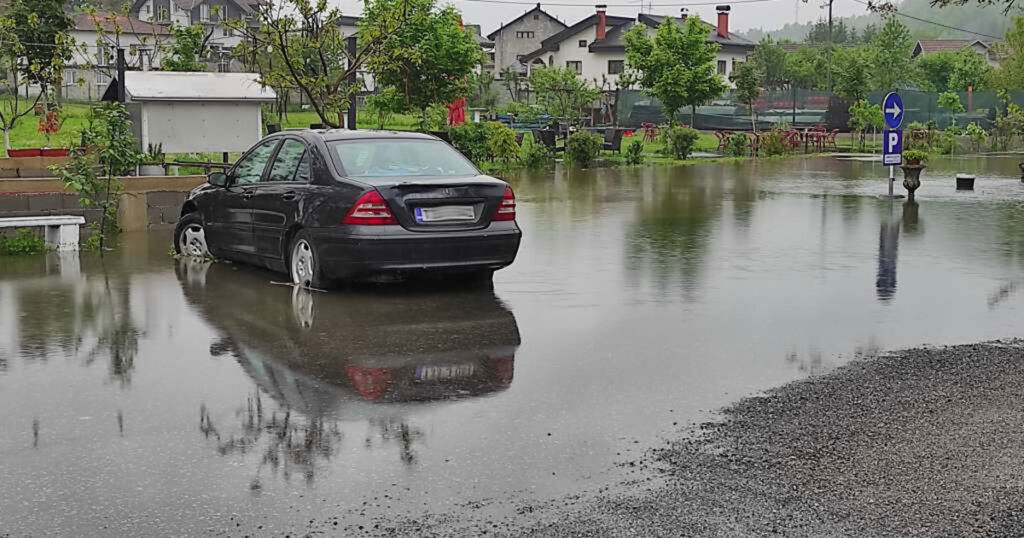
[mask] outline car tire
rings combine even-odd
[[[174,248],[176,254],[195,257],[212,257],[207,239],[205,227],[199,214],[194,212],[183,215],[177,222],[174,233]]]
[[[287,268],[292,284],[301,285],[312,288],[325,289],[331,284],[330,280],[324,277],[314,243],[310,235],[304,230],[300,230],[292,239],[289,245],[287,260],[288,260]]]

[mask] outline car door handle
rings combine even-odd
[[[242,195],[243,199],[245,200],[249,200],[253,198],[254,196],[254,192],[250,190],[249,191],[245,191]]]
[[[290,201],[294,200],[298,197],[298,193],[294,191],[288,191],[283,194],[282,195],[282,199],[286,201]]]

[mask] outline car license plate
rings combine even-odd
[[[416,368],[416,381],[434,381],[465,378],[473,376],[475,372],[475,365],[471,364],[465,364],[461,365],[429,366],[421,366]]]
[[[475,209],[471,206],[439,206],[437,207],[419,207],[415,208],[415,214],[417,222],[426,223],[454,221],[476,221]]]

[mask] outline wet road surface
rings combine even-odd
[[[927,344],[954,344],[1020,336],[1024,253],[1024,191],[1013,159],[991,159],[932,164],[914,203],[881,201],[886,171],[869,163],[809,159],[737,164],[603,170],[514,178],[525,241],[518,261],[496,275],[493,290],[359,287],[326,294],[295,293],[274,274],[232,265],[177,261],[169,257],[167,236],[125,236],[122,247],[102,260],[90,255],[0,259],[0,535],[258,534],[370,529],[383,518],[413,520],[431,513],[485,519],[515,512],[517,506],[618,484],[647,472],[623,464],[740,398],[883,351]],[[957,169],[978,172],[977,191],[957,194],[952,180]]]

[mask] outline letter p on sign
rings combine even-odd
[[[884,130],[883,159],[883,165],[900,165],[902,162],[902,129]]]

